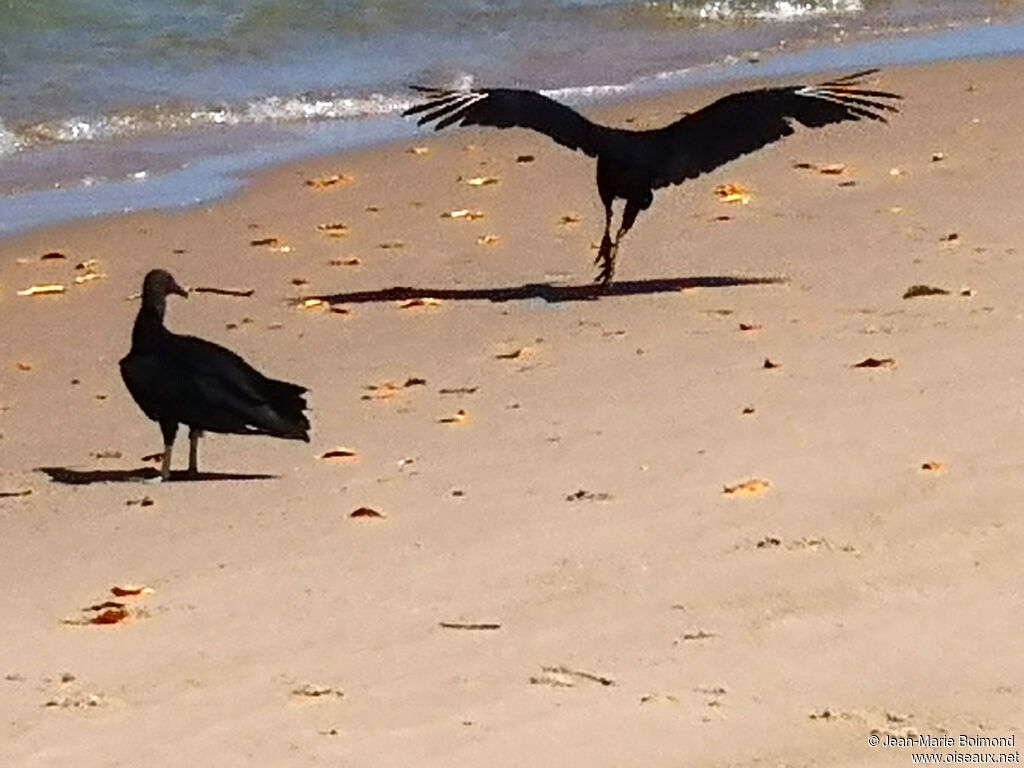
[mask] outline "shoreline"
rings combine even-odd
[[[243,192],[209,206],[77,221],[0,240],[0,494],[0,523],[2,589],[0,643],[7,651],[0,681],[0,762],[13,765],[115,766],[185,764],[512,766],[905,765],[906,751],[872,749],[870,735],[895,740],[919,733],[1016,737],[1024,704],[1017,606],[1024,541],[1018,449],[1024,436],[1020,327],[1024,146],[1018,141],[1024,56],[885,69],[878,85],[906,97],[889,125],[846,124],[798,134],[658,196],[622,244],[617,278],[636,290],[585,300],[571,290],[593,279],[592,250],[603,220],[591,160],[528,132],[462,129],[360,152],[314,157],[256,174]],[[169,304],[168,327],[225,344],[266,373],[310,387],[312,444],[215,434],[204,439],[200,467],[222,479],[152,485],[134,481],[161,440],[118,379],[144,272],[168,267],[183,285],[254,291],[245,297],[201,293]],[[723,84],[586,111],[614,125],[658,125],[733,89]],[[73,623],[118,585],[147,585],[153,592],[126,599],[130,620],[112,627]],[[391,287],[447,292],[440,303],[401,307]],[[750,204],[724,205],[712,192],[719,183],[743,184]],[[299,308],[296,297],[359,293],[366,299]],[[92,258],[103,277],[76,285],[76,265]],[[17,296],[29,285],[64,283],[63,295]],[[356,455],[340,462],[320,457],[340,448]],[[454,210],[482,211],[478,219],[445,217]],[[380,511],[382,518],[351,517],[361,506]],[[536,285],[561,290],[550,301]]]
[[[27,188],[17,194],[0,198],[0,240],[33,229],[67,221],[142,210],[172,210],[211,204],[241,192],[250,176],[280,166],[330,154],[356,152],[409,140],[417,134],[413,125],[396,114],[389,117],[367,117],[300,124],[234,126],[234,138],[226,140],[214,125],[198,130],[195,136],[177,135],[142,137],[138,142],[164,142],[160,163],[177,156],[185,167],[174,169],[131,166],[131,159],[111,160],[122,172],[123,178],[98,181],[63,180],[61,189]],[[571,87],[548,92],[585,112],[669,94],[681,97],[690,91],[731,84],[738,86],[747,81],[808,78],[822,72],[924,65],[977,57],[1003,57],[1024,54],[1024,19],[862,40],[841,47],[818,44],[792,51],[777,52],[750,60],[725,60],[635,78],[624,84]],[[93,147],[83,143],[62,148],[69,154],[108,153],[116,159],[117,148],[100,144]],[[177,145],[195,146],[196,141],[208,148],[196,163],[173,148]],[[237,148],[246,133],[256,141],[256,150]],[[61,207],[62,219],[52,220],[53,214],[38,211]],[[227,144],[237,147],[225,152]]]

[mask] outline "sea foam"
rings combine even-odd
[[[722,21],[730,21],[747,19],[766,21],[790,21],[819,16],[860,13],[864,11],[863,0],[781,0],[709,0],[703,3],[669,2],[669,16],[674,18]]]
[[[2,121],[0,121],[0,156],[11,154],[17,151],[21,148],[21,142],[17,136],[6,127]]]

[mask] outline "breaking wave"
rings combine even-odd
[[[91,116],[77,116],[33,123],[11,130],[0,121],[0,156],[27,149],[84,142],[98,142],[169,135],[195,129],[249,126],[294,126],[319,122],[366,119],[400,113],[418,101],[415,93],[397,94],[374,93],[362,96],[341,96],[333,94],[273,95],[235,105],[160,105],[137,108],[129,111]],[[637,89],[640,81],[622,84],[575,86],[541,91],[552,98],[572,102],[619,96]],[[463,73],[446,79],[438,85],[455,89],[472,88],[473,76]]]
[[[673,2],[651,4],[657,7],[665,7],[668,18],[685,20],[738,21],[748,20],[771,21],[792,21],[828,15],[840,15],[860,13],[864,11],[864,0],[817,0],[813,2],[805,0],[708,0],[688,2],[684,0],[677,0]]]
[[[270,96],[236,105],[174,106],[160,105],[141,108],[126,112],[86,116],[77,116],[40,122],[19,127],[14,132],[0,123],[0,156],[23,149],[76,142],[100,141],[165,134],[191,129],[224,126],[266,125],[270,124],[287,125],[320,121],[357,119],[385,115],[401,111],[413,103],[412,97],[375,93],[364,96],[312,95]]]

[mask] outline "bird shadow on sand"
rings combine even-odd
[[[159,472],[156,468],[146,467],[124,470],[78,470],[66,467],[40,467],[36,470],[47,475],[53,482],[70,485],[86,485],[98,483],[134,483],[155,481],[159,476]],[[193,474],[184,471],[172,472],[169,482],[245,481],[277,479],[278,475],[208,472],[200,472]]]
[[[691,277],[661,278],[627,281],[617,281],[606,286],[594,284],[560,286],[547,283],[533,283],[514,286],[483,288],[423,288],[399,286],[376,290],[308,296],[297,299],[296,304],[315,298],[332,304],[350,304],[404,301],[429,298],[457,301],[485,300],[498,303],[508,301],[541,299],[549,303],[581,301],[593,301],[605,298],[671,293],[694,288],[720,288],[789,283],[786,277],[693,276]]]

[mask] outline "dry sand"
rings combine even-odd
[[[1021,262],[1024,257],[1024,60],[1014,58],[887,70],[878,84],[905,94],[904,112],[888,126],[846,125],[800,135],[658,197],[619,251],[620,293],[587,302],[571,289],[543,298],[531,284],[585,285],[602,220],[590,162],[528,132],[465,131],[417,140],[430,154],[402,145],[306,162],[259,176],[244,194],[208,208],[107,218],[41,231],[0,243],[0,492],[32,492],[0,500],[0,764],[7,766],[862,766],[909,764],[911,750],[868,746],[871,733],[1022,736],[1024,689],[1020,612],[1024,443]],[[204,471],[276,477],[144,484],[130,476],[161,443],[118,379],[143,273],[166,266],[185,284],[255,290],[250,298],[200,294],[170,303],[168,326],[229,345],[267,372],[311,387],[313,444],[209,435],[200,456]],[[720,93],[708,90],[619,105],[597,115],[620,124],[666,121]],[[130,620],[113,626],[67,625],[124,583],[148,584],[153,594],[129,599]],[[723,205],[711,192],[726,181],[751,189],[749,205]],[[392,286],[408,286],[443,303],[400,310]],[[327,308],[297,309],[289,298],[357,293]],[[15,291],[43,282],[69,285],[62,296],[21,297]],[[105,277],[77,286],[75,264],[96,258]],[[754,478],[770,485],[758,496],[722,491]],[[318,191],[304,181],[338,173],[353,179]],[[333,463],[318,457],[336,447],[357,452],[358,461]],[[940,287],[949,294],[903,299],[912,285]],[[792,166],[845,163],[840,176]],[[459,208],[483,211],[475,221],[441,218]],[[866,358],[892,359],[896,367],[852,368]],[[330,238],[316,227],[343,222],[349,234]],[[499,624],[497,629],[444,628],[440,623]],[[381,510],[385,518],[350,518],[362,506]],[[464,181],[484,174],[501,180],[478,188]],[[289,251],[249,243],[274,236]],[[54,482],[36,468],[62,468]]]

